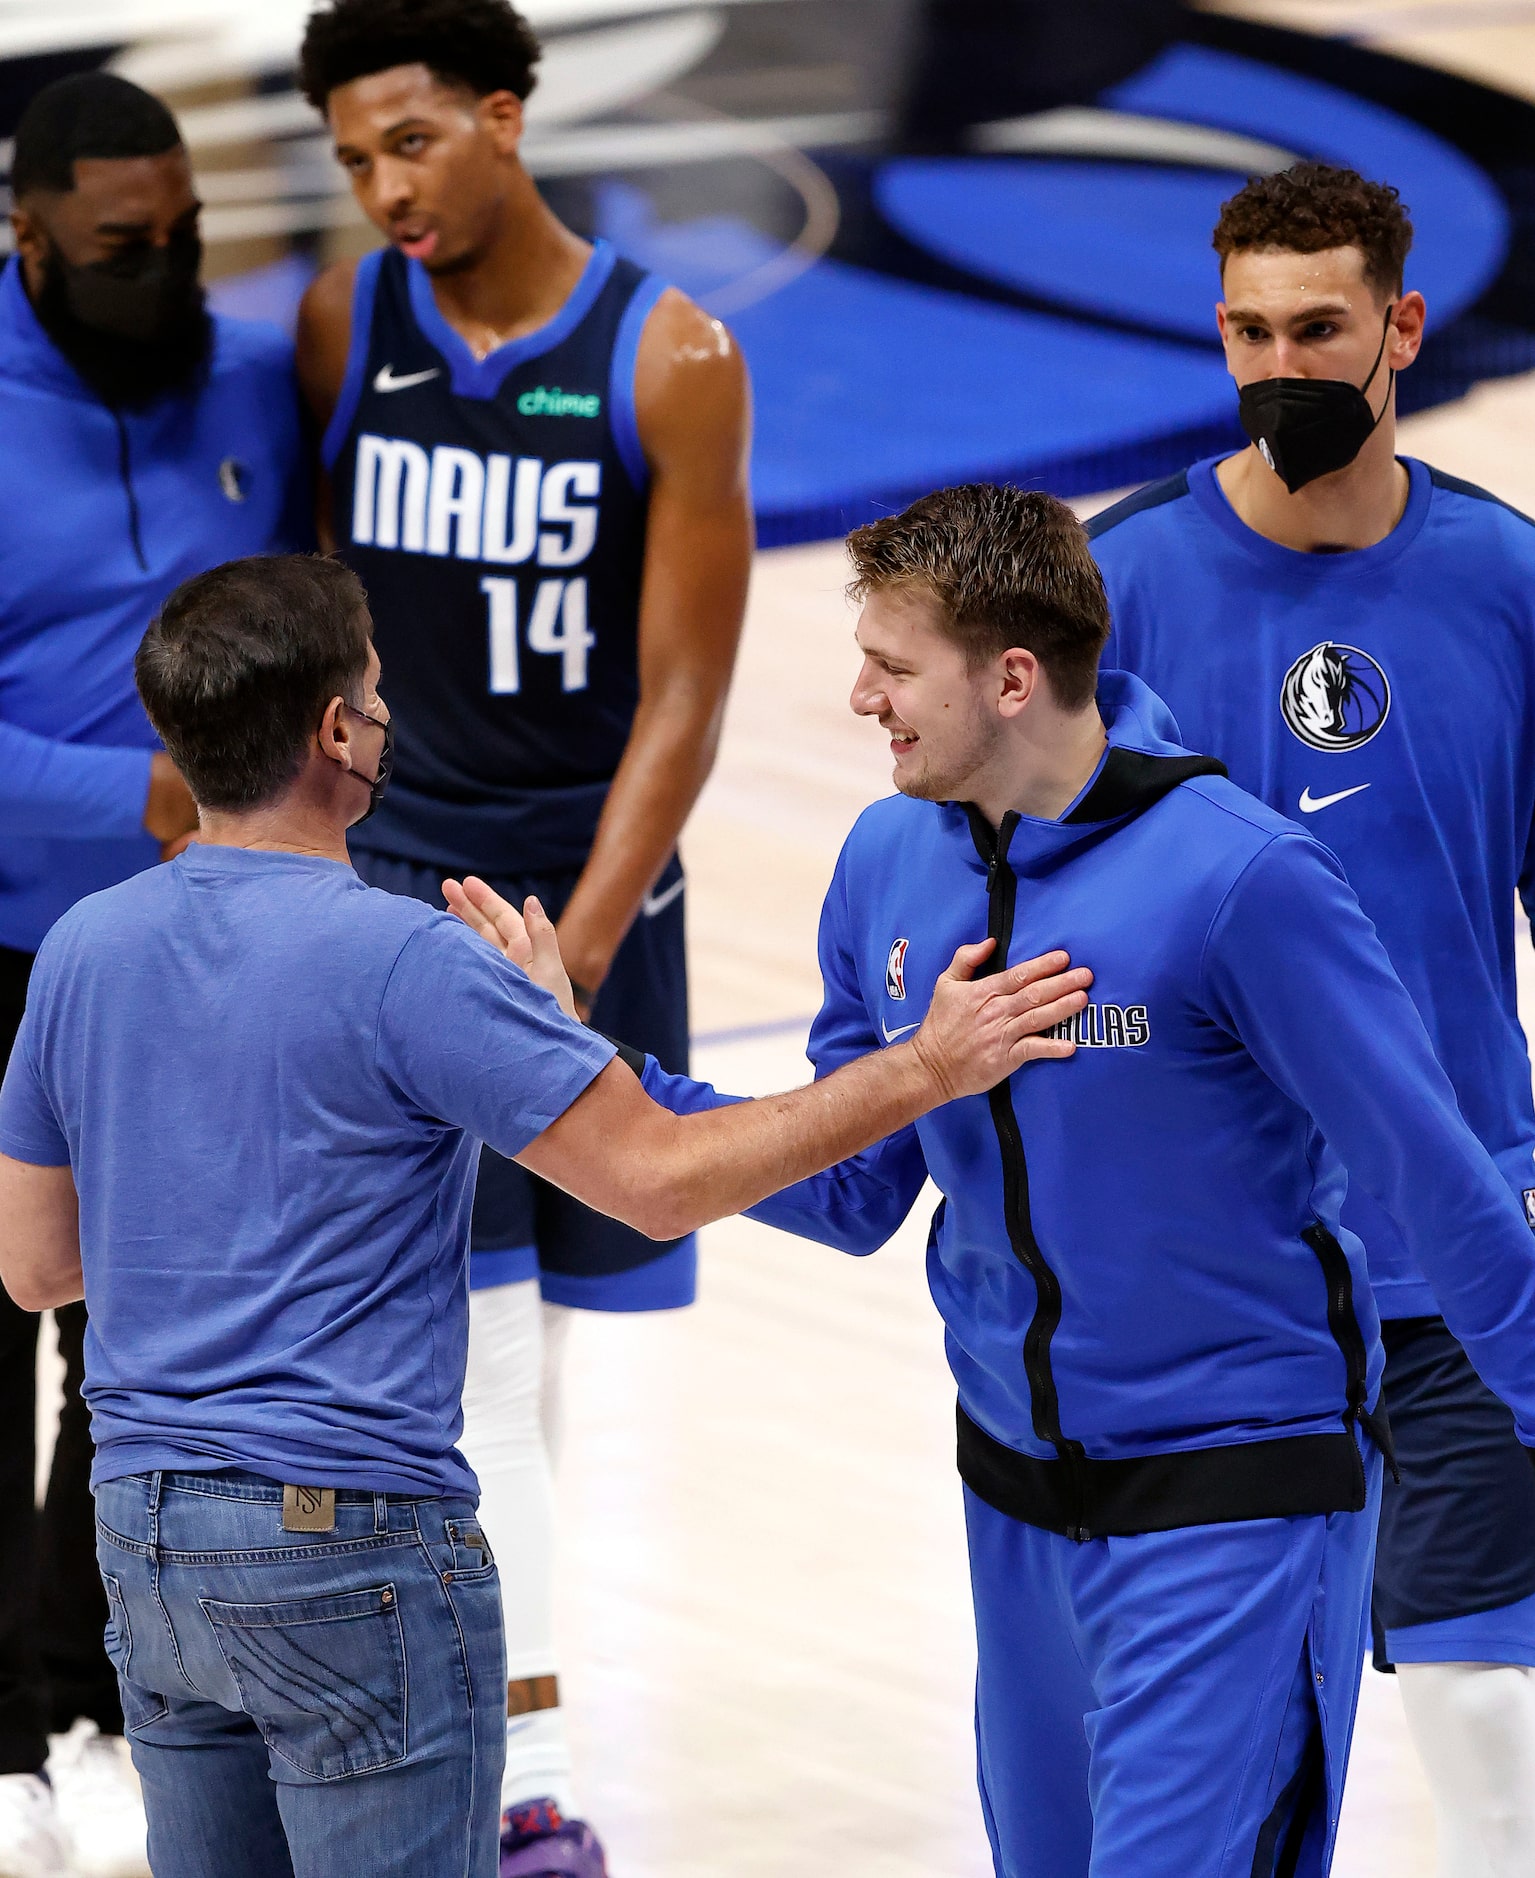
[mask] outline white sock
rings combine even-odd
[[[1435,1810],[1439,1847],[1438,1878],[1535,1878],[1535,1669],[1517,1665],[1469,1663],[1398,1664],[1397,1674],[1409,1728],[1424,1768]]]
[[[552,1799],[566,1819],[577,1817],[572,1780],[572,1767],[562,1708],[555,1707],[507,1718],[506,1760],[501,1793],[501,1811],[539,1799]]]
[[[550,1449],[559,1441],[560,1368],[571,1311],[541,1302],[537,1279],[471,1292],[469,1352],[465,1384],[463,1452],[480,1480],[479,1519],[497,1561],[501,1582],[509,1682],[557,1674],[551,1611],[553,1494]],[[566,1817],[575,1817],[570,1754],[561,1707],[508,1717],[502,1809],[542,1798],[552,1798]]]

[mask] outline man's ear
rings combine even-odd
[[[345,700],[338,696],[331,700],[322,716],[317,733],[317,740],[320,752],[347,770],[354,768],[348,725],[348,716]]]
[[[514,156],[519,148],[525,125],[523,102],[510,90],[501,90],[487,94],[476,102],[476,113],[501,156]]]
[[[1422,343],[1426,319],[1426,304],[1421,293],[1413,291],[1402,294],[1398,299],[1392,323],[1393,330],[1388,340],[1388,363],[1393,372],[1404,369],[1416,359]]]
[[[49,245],[47,233],[40,219],[33,210],[19,206],[12,209],[9,217],[13,231],[15,248],[27,271],[29,285],[35,289],[37,274],[46,258]]]
[[[996,706],[1004,718],[1014,718],[1025,708],[1038,691],[1041,681],[1041,670],[1037,656],[1025,648],[1011,648],[1000,656],[997,667],[1000,684]]]

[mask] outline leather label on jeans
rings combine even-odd
[[[330,1532],[335,1530],[335,1489],[285,1484],[283,1491],[283,1508],[282,1525],[284,1530],[299,1532]]]

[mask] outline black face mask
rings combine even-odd
[[[199,277],[203,249],[196,233],[174,235],[162,249],[143,242],[104,262],[80,265],[66,261],[56,247],[50,247],[33,307],[44,330],[81,377],[109,404],[132,407],[144,404],[164,392],[185,388],[199,375],[208,355],[212,334]]]
[[[384,740],[374,777],[369,784],[370,800],[367,810],[351,827],[356,827],[370,819],[377,809],[386,789],[392,768],[394,749],[393,721],[379,720],[348,705],[355,715],[384,730]]]
[[[1338,379],[1275,378],[1257,381],[1242,387],[1239,394],[1240,417],[1246,435],[1292,494],[1320,477],[1350,465],[1384,416],[1390,388],[1380,418],[1373,415],[1366,395],[1380,367],[1394,305],[1388,308],[1377,358],[1362,388]]]

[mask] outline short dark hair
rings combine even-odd
[[[964,649],[972,668],[1016,645],[1035,654],[1061,707],[1072,710],[1087,706],[1095,696],[1098,662],[1110,628],[1105,588],[1082,526],[1067,505],[1046,493],[980,483],[947,488],[922,497],[901,512],[854,530],[846,543],[855,573],[848,594],[857,603],[877,591],[902,588],[927,592],[941,607],[945,632]]]
[[[535,68],[541,55],[540,43],[526,20],[505,0],[334,0],[309,15],[300,52],[300,86],[310,103],[322,113],[332,91],[359,78],[406,64],[423,63],[442,81],[463,86],[479,96],[505,89],[525,100],[536,85]]]
[[[1366,180],[1354,170],[1303,161],[1281,171],[1254,179],[1223,204],[1212,240],[1223,270],[1233,253],[1269,249],[1310,254],[1352,245],[1363,253],[1365,282],[1389,295],[1401,292],[1406,259],[1413,242],[1413,226],[1394,186]]]
[[[357,701],[368,665],[370,622],[363,585],[343,563],[314,555],[271,555],[231,561],[182,583],[167,599],[138,648],[134,674],[146,712],[199,805],[229,812],[249,809],[280,794],[295,780],[327,704],[336,696]]]
[[[74,162],[81,157],[113,159],[161,155],[182,145],[177,123],[165,105],[148,91],[116,75],[100,71],[66,76],[42,88],[29,102],[16,129],[10,182],[16,199],[36,191],[71,192],[75,187]]]

